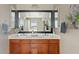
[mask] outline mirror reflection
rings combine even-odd
[[[51,12],[19,12],[19,27],[21,31],[27,31],[32,32],[30,31],[34,32],[32,31],[36,32],[34,31],[39,32],[42,31],[40,32],[46,31],[44,32],[48,31],[47,32],[49,31],[50,33],[51,29]]]

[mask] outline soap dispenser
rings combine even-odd
[[[23,26],[20,26],[20,29],[23,30]]]

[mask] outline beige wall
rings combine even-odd
[[[79,55],[79,30],[71,29],[69,29],[66,34],[63,34],[62,32],[61,36],[62,40],[61,38],[61,51],[60,49],[61,53],[68,54],[77,54],[78,53]]]
[[[9,5],[5,5],[1,4],[3,5],[0,4],[0,53],[8,53],[9,52],[8,49],[8,45],[9,47],[8,42],[8,35],[6,35],[2,34],[2,23],[4,23],[8,25],[8,23],[10,12],[10,6]]]
[[[65,54],[72,54],[79,53],[79,45],[78,47],[79,43],[79,30],[72,28],[74,27],[69,28],[71,27],[68,27],[73,25],[68,24],[67,32],[65,34],[61,33],[60,34],[61,38],[60,43],[60,53]],[[60,24],[62,23],[60,22],[66,21],[64,22],[68,23],[67,17],[69,14],[70,9],[69,6],[71,5],[57,5],[59,9],[59,16]]]
[[[38,4],[38,6],[32,7],[32,4],[17,4],[16,7],[17,5],[17,9],[24,10],[53,10],[53,4]]]

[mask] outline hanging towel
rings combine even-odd
[[[8,25],[6,24],[2,24],[2,30],[3,34],[7,34],[8,32]]]
[[[66,33],[67,29],[66,24],[67,23],[63,22],[61,24],[61,33]]]

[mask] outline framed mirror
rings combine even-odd
[[[12,10],[12,14],[13,12],[15,16],[15,21],[14,25],[15,23],[15,28],[16,28],[20,29],[19,33],[28,33],[32,32],[43,33],[52,33],[53,31],[54,26],[55,28],[55,12],[56,12],[58,11],[46,10],[19,10],[15,11],[17,10]]]

